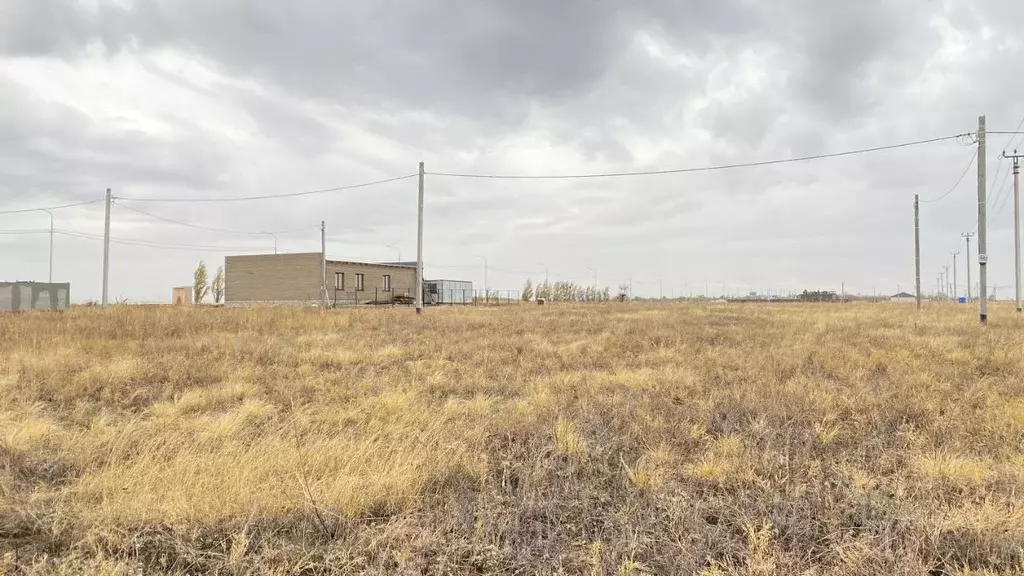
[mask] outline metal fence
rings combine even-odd
[[[335,289],[331,301],[332,307],[355,306],[362,305],[385,306],[411,305],[415,303],[414,297],[403,294],[398,294],[393,291],[385,291],[379,288],[369,291],[364,291],[346,292],[339,289]]]
[[[457,305],[500,305],[521,304],[521,290],[500,290],[446,289],[435,292],[429,292],[425,286],[424,305],[452,306]],[[332,307],[376,305],[377,306],[401,306],[414,305],[414,297],[380,290],[349,292],[335,289],[331,301]]]
[[[524,302],[521,299],[521,291],[517,290],[480,290],[474,292],[473,303],[476,305],[491,305],[520,304]]]
[[[470,305],[474,303],[475,290],[470,289],[448,289],[433,293],[425,294],[424,299],[425,304],[430,305],[445,305],[449,306],[458,305]]]

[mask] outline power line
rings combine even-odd
[[[1011,192],[1012,188],[1012,183],[1009,187],[1008,185],[1005,190],[1001,190],[999,197],[996,201],[1002,200],[995,212],[993,216],[998,216],[1002,211],[1004,207],[1008,204],[1006,200],[1012,196]]]
[[[231,202],[249,201],[306,196],[369,187],[402,180],[418,177],[418,173],[413,174],[357,184],[317,190],[299,192],[243,197],[197,198],[182,198],[176,197],[160,198],[115,197],[119,200],[138,202],[181,203],[198,203]]]
[[[120,202],[113,202],[118,206],[148,217],[173,224],[207,231],[256,236],[260,235],[277,234],[282,235],[319,228],[319,226],[308,226],[296,229],[281,231],[264,231],[260,232],[242,231],[209,227],[190,223],[147,212],[127,205]]]
[[[1006,166],[1005,162],[1000,162],[996,171],[989,185],[989,193],[986,199],[986,203],[991,203],[993,200],[993,194],[996,194],[996,203],[999,199],[998,195],[1003,193],[1002,187],[1009,173],[1004,174],[1003,179],[997,187],[996,182]],[[1019,132],[1024,125],[1024,117],[1013,132],[987,132],[990,134],[1010,134],[1003,148],[1004,150],[1012,144],[1014,139],[1014,135],[1022,132]]]
[[[715,171],[740,168],[756,167],[821,159],[840,157],[915,146],[962,138],[971,135],[966,133],[954,135],[890,145],[833,153],[805,156],[793,158],[713,166],[646,171],[607,173],[577,174],[547,175],[504,175],[434,172],[428,172],[427,175],[447,177],[487,179],[572,179],[605,178],[672,174]]]
[[[184,250],[215,251],[224,252],[251,252],[253,248],[236,248],[202,245],[181,245],[156,242],[138,239],[111,237],[110,241],[117,244],[153,248]],[[99,235],[70,230],[54,230],[56,234],[72,237],[101,241],[103,240],[103,236]]]
[[[55,206],[12,210],[0,211],[0,214],[15,214],[51,210],[57,210],[88,205],[98,203],[104,202],[104,198],[91,200]]]
[[[0,230],[0,235],[15,235],[30,234],[49,233],[49,229],[24,229],[22,230]]]
[[[945,198],[955,191],[962,182],[973,165],[978,155],[978,151],[977,148],[970,162],[954,185],[945,193],[937,198],[926,200],[920,200],[921,203],[930,203],[939,201]]]

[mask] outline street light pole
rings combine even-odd
[[[488,267],[487,258],[483,256],[479,255],[474,255],[474,257],[482,259],[484,263],[484,278],[485,300],[485,304],[489,295],[488,274]]]
[[[48,282],[53,283],[53,257],[54,235],[54,217],[51,211],[45,208],[38,209],[47,213],[50,219],[49,240],[49,269]]]
[[[278,240],[276,234],[272,232],[261,232],[261,234],[268,235],[272,236],[274,244],[274,255],[278,254]]]
[[[397,254],[397,262],[401,262],[402,261],[400,248],[397,247],[392,245],[385,245],[386,248],[389,248],[395,250]]]

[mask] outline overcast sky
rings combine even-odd
[[[0,0],[0,211],[100,199],[107,187],[125,198],[220,198],[307,191],[413,174],[422,159],[428,171],[534,175],[672,169],[830,153],[971,132],[985,113],[990,130],[1013,132],[1024,118],[1024,3],[1017,0],[725,0],[678,2],[352,0]],[[482,255],[489,261],[491,288],[518,289],[528,273],[540,280],[546,263],[552,277],[615,286],[632,276],[636,295],[676,294],[705,291],[815,288],[886,293],[913,288],[913,195],[928,199],[947,193],[968,166],[976,149],[953,140],[900,150],[800,163],[705,173],[585,180],[477,180],[427,176],[425,254],[428,276],[483,281]],[[413,259],[416,246],[416,179],[369,188],[285,199],[224,203],[146,203],[124,200],[112,210],[112,237],[162,246],[112,244],[111,297],[169,302],[172,286],[190,284],[191,270],[201,258],[214,269],[231,250],[272,252],[273,238],[181,227],[128,209],[211,228],[253,232],[305,230],[278,235],[280,250],[319,251],[318,221],[327,220],[329,257],[376,260]],[[103,203],[53,212],[60,233],[55,240],[54,280],[70,281],[76,302],[100,297],[102,249]],[[942,201],[922,205],[922,286],[932,291],[951,250],[961,249],[960,290],[966,285],[961,233],[976,229],[978,176],[973,166],[959,187]],[[997,157],[1012,136],[991,135],[987,162],[992,190],[989,227],[990,277],[1006,297],[1013,292],[1012,198],[1008,162]],[[0,233],[0,280],[47,279],[48,235]],[[0,215],[0,231],[48,229],[49,216],[38,213]]]

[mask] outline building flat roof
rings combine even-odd
[[[328,258],[327,262],[333,264],[346,264],[355,265],[384,267],[408,269],[409,268],[416,268],[417,262],[374,262],[347,260],[336,260]],[[243,254],[238,254],[226,256],[226,258],[237,258],[274,256],[284,258],[301,256],[305,257],[314,256],[320,257],[321,252],[290,252],[288,253],[273,254],[267,253]]]
[[[409,265],[406,263],[390,263],[368,262],[345,260],[332,260],[328,259],[326,263],[333,264],[344,264],[366,266],[382,267],[407,269],[411,268],[415,268],[415,264]]]

